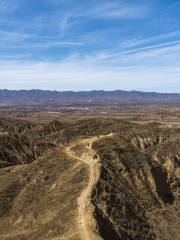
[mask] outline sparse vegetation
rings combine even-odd
[[[162,124],[162,121],[149,123],[143,125],[133,121],[129,122],[115,118],[93,118],[86,119],[82,117],[75,121],[72,116],[71,122],[69,116],[77,113],[67,111],[67,117],[59,120],[48,112],[49,116],[46,121],[42,122],[37,120],[32,122],[29,117],[24,118],[21,113],[19,117],[0,118],[0,125],[0,174],[0,239],[5,240],[48,240],[81,239],[81,232],[77,225],[78,211],[78,200],[89,181],[89,170],[87,165],[68,155],[65,149],[72,141],[77,143],[71,148],[77,156],[81,157],[87,150],[88,146],[85,140],[94,137],[98,140],[93,143],[92,148],[96,153],[95,161],[100,161],[100,176],[92,192],[90,201],[93,205],[94,222],[96,226],[98,239],[113,240],[125,239],[130,240],[142,239],[147,240],[161,239],[177,240],[180,234],[179,229],[179,212],[180,196],[178,191],[180,174],[179,169],[180,162],[179,147],[179,139],[180,133],[179,129]],[[114,132],[113,138],[100,138],[99,136]]]

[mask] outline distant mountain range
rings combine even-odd
[[[0,90],[0,106],[13,105],[49,105],[53,104],[63,106],[90,106],[115,105],[163,105],[180,104],[180,94],[159,93],[151,92],[127,91],[123,91],[119,90],[113,91],[82,91],[78,92],[68,91],[63,92],[43,90]]]

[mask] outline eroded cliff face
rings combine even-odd
[[[142,151],[145,151],[147,148],[155,146],[167,141],[171,139],[174,135],[175,134],[173,129],[171,129],[167,128],[167,129],[160,128],[158,129],[148,129],[141,132],[139,132],[132,134],[132,136],[131,143],[137,148]]]
[[[49,142],[44,143],[40,141],[36,141],[32,138],[30,137],[26,134],[22,134],[18,133],[19,134],[14,134],[10,133],[12,134],[2,134],[0,137],[0,169],[10,166],[14,166],[20,164],[25,164],[30,163],[34,161],[39,157],[40,157],[43,152],[56,146],[53,143]]]
[[[109,139],[94,145],[94,147],[99,154],[102,162],[100,179],[93,193],[92,197],[95,208],[95,216],[98,223],[97,227],[103,238],[104,239],[150,239],[172,239],[176,239],[180,236],[179,227],[180,221],[179,217],[180,197],[178,190],[180,176],[179,167],[180,163],[179,150],[180,145],[179,138],[179,130],[163,129],[158,126],[151,127],[147,126],[142,132],[134,128],[133,132],[122,132],[114,136],[114,139]]]
[[[35,127],[39,125],[31,122],[18,120],[14,119],[2,118],[0,120],[0,128],[6,129],[9,132],[7,133],[17,134],[25,132],[26,130],[35,128]]]
[[[32,123],[30,122],[11,119],[0,119],[0,158],[0,168],[4,168],[9,166],[13,166],[19,164],[25,164],[33,162],[41,156],[46,150],[67,144],[67,143],[76,138],[84,137],[90,135],[94,135],[104,131],[110,131],[111,125],[110,123],[104,123],[101,121],[88,120],[84,121],[78,121],[71,125],[71,124],[62,123],[57,121],[50,122],[49,124],[43,125]]]

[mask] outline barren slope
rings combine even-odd
[[[101,175],[93,194],[93,202],[96,207],[95,216],[98,223],[98,229],[104,239],[113,239],[117,240],[124,239],[132,240],[137,239],[151,240],[155,239],[170,240],[179,239],[180,235],[179,227],[180,223],[180,196],[179,191],[180,169],[179,170],[180,162],[179,149],[180,145],[179,138],[179,130],[174,130],[162,129],[156,126],[155,129],[146,125],[146,131],[137,131],[131,133],[117,134],[113,140],[109,139],[96,143],[94,147],[98,153],[102,162]]]
[[[55,121],[51,123],[43,125],[22,121],[2,119],[0,123],[1,132],[0,137],[1,148],[0,157],[1,168],[0,173],[0,240],[68,240],[94,239],[117,240],[121,239],[128,240],[155,240],[178,240],[180,235],[179,228],[180,222],[179,215],[180,204],[179,183],[180,173],[179,169],[180,161],[179,149],[180,145],[179,139],[180,133],[179,129],[167,128],[160,124],[138,125],[116,120],[85,120],[66,124]],[[111,132],[115,133],[111,136],[106,136]]]

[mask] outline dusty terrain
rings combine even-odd
[[[100,161],[99,157],[96,152],[95,153],[92,149],[92,144],[100,140],[106,138],[114,136],[112,135],[114,134],[110,134],[106,135],[102,135],[98,137],[88,138],[90,139],[84,139],[75,143],[72,144],[66,148],[67,155],[79,161],[88,165],[89,171],[89,179],[87,187],[84,190],[78,199],[78,219],[77,223],[79,227],[81,239],[88,239],[86,240],[95,239],[102,239],[95,233],[95,229],[93,229],[93,224],[94,220],[92,216],[93,214],[92,209],[92,205],[90,208],[90,199],[92,191],[99,178],[100,172]],[[76,145],[85,145],[85,148],[82,154],[79,156],[71,149],[76,148]]]
[[[55,120],[62,122],[69,122],[78,120],[87,119],[115,119],[129,121],[140,124],[144,124],[148,123],[157,122],[168,125],[179,126],[180,122],[180,106],[147,106],[145,107],[141,106],[137,107],[127,106],[126,107],[120,106],[110,106],[100,107],[96,106],[78,107],[72,107],[52,106],[46,105],[48,106],[28,106],[30,107],[17,106],[11,107],[13,106],[0,107],[0,117],[9,117],[22,120],[41,123],[42,124],[51,122]]]
[[[178,108],[127,108],[123,113],[123,109],[110,109],[108,114],[102,113],[106,109],[78,109],[48,110],[39,111],[31,109],[12,111],[1,107],[0,133],[0,239],[5,240],[86,240],[96,239],[115,240],[126,239],[134,240],[138,239],[147,240],[178,240],[180,236],[179,228],[180,222],[180,195],[179,190],[180,168],[179,140],[180,134]]]

